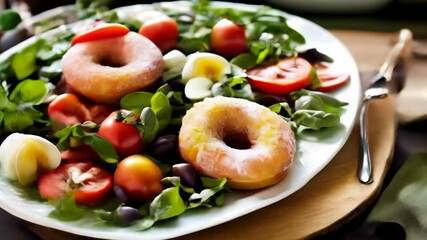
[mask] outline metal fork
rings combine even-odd
[[[360,183],[369,184],[373,182],[372,175],[372,166],[368,141],[367,130],[366,111],[370,100],[386,97],[390,92],[398,93],[403,88],[403,81],[406,76],[402,75],[405,69],[401,69],[405,63],[403,62],[409,53],[410,43],[412,40],[412,32],[407,29],[402,29],[399,34],[399,40],[393,47],[377,74],[373,78],[369,87],[365,90],[362,102],[359,119],[360,121],[361,145],[361,156],[358,168],[358,176]],[[400,73],[396,71],[400,69]]]

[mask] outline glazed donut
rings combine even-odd
[[[158,79],[162,75],[164,65],[161,51],[151,41],[139,34],[134,32],[130,32],[123,36],[80,43],[75,45],[69,49],[62,59],[63,77],[72,90],[82,95],[95,102],[104,103],[116,103],[125,95],[129,93],[147,88]]]
[[[288,123],[281,117],[266,107],[244,99],[220,97],[206,98],[201,102],[195,103],[182,119],[182,126],[179,133],[179,150],[183,159],[191,164],[199,174],[215,178],[226,177],[231,188],[240,189],[255,189],[274,185],[285,177],[287,171],[293,160],[296,147],[295,136]]]

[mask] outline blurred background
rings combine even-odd
[[[417,35],[423,38],[427,38],[427,0],[267,0],[263,1],[255,0],[233,0],[233,2],[238,2],[254,4],[265,4],[270,5],[311,20],[326,28],[384,31],[395,31],[403,27],[409,27]],[[0,0],[0,6],[9,7],[14,4],[21,2],[25,2],[28,6],[32,14],[37,14],[46,10],[63,5],[74,4],[76,0],[24,0],[20,1],[14,0]],[[111,0],[111,7],[126,5],[145,3],[151,3],[156,1],[134,0]]]
[[[310,20],[327,29],[350,30],[363,30],[381,32],[396,32],[403,28],[408,28],[414,33],[414,38],[425,42],[427,39],[427,0],[267,0],[263,1],[257,0],[230,0],[234,2],[269,5],[287,12]],[[12,8],[19,11],[21,16],[25,20],[34,15],[65,5],[71,5],[77,2],[87,5],[99,3],[109,3],[109,8],[113,8],[127,5],[152,3],[157,1],[137,0],[69,0],[0,0],[0,9]],[[28,29],[30,29],[28,21],[24,21],[20,28],[8,32],[4,34],[0,33],[0,53],[17,43],[29,37]],[[68,23],[77,19],[66,19]]]

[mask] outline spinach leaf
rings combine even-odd
[[[58,131],[54,135],[59,139],[56,146],[61,151],[75,147],[81,144],[85,144],[91,146],[97,153],[105,162],[114,164],[118,162],[118,156],[113,146],[105,139],[101,137],[95,133],[98,126],[94,124],[89,124],[78,124],[70,126]]]
[[[13,55],[11,61],[11,67],[13,70],[17,79],[22,80],[29,76],[37,69],[36,60],[36,55],[39,49],[41,41],[37,41],[36,43],[32,44],[18,52]]]
[[[225,81],[215,83],[212,87],[211,89],[213,96],[222,96],[229,97],[242,98],[250,100],[254,100],[254,95],[251,87],[247,80],[244,76],[236,76],[230,78]]]
[[[33,108],[33,106],[29,104],[22,104],[16,107],[15,111],[6,110],[2,112],[4,113],[3,119],[4,127],[7,132],[20,132],[33,125],[35,121],[42,121],[43,114],[39,111]]]
[[[165,129],[169,124],[172,114],[172,110],[169,101],[168,97],[163,93],[161,92],[156,92],[152,97],[150,101],[152,110],[157,118],[159,125],[158,130],[159,132]]]
[[[296,132],[300,125],[309,129],[318,130],[324,128],[335,126],[340,120],[340,115],[343,106],[347,105],[347,103],[338,100],[330,95],[320,92],[303,89],[290,93],[291,100],[294,102],[292,108],[289,103],[283,102],[274,104],[269,107],[271,110],[279,114],[289,121],[292,129]]]
[[[86,216],[90,215],[91,211],[88,208],[81,205],[76,205],[74,197],[74,194],[69,194],[66,196],[50,203],[54,206],[54,210],[48,215],[51,217],[58,219],[62,221],[74,221],[80,219],[81,219]]]
[[[314,130],[318,130],[322,128],[331,127],[335,125],[340,122],[340,117],[338,114],[328,113],[323,111],[309,110],[299,110],[294,113],[292,117],[294,122],[298,125],[301,125]]]
[[[227,184],[227,180],[224,178],[216,179],[205,177],[201,177],[202,189],[198,194],[193,188],[189,188],[182,185],[179,177],[165,177],[161,182],[167,187],[149,204],[148,211],[145,210],[146,206],[141,207],[140,212],[146,212],[147,215],[142,219],[136,222],[135,225],[138,230],[144,230],[151,227],[156,222],[162,220],[171,218],[180,215],[189,209],[200,207],[206,207],[221,206],[223,203],[223,192],[228,191]]]
[[[344,102],[341,101],[328,94],[322,92],[306,90],[307,89],[300,89],[302,90],[295,91],[290,94],[291,98],[295,101],[300,98],[304,96],[309,96],[312,98],[316,98],[317,100],[322,102],[324,107],[324,110],[328,112],[340,112],[342,107],[346,105],[348,105],[348,103]]]
[[[141,119],[141,123],[143,126],[143,140],[145,143],[149,143],[153,141],[156,137],[159,130],[159,122],[157,118],[155,113],[151,107],[146,107],[142,110],[140,118]]]
[[[19,83],[11,93],[9,97],[10,101],[16,103],[16,104],[25,103],[30,103],[36,105],[43,101],[47,95],[49,91],[48,86],[46,82],[41,80],[31,80],[27,79]]]
[[[16,11],[8,9],[0,11],[0,32],[5,31],[11,30],[15,28],[22,20],[20,16]]]
[[[7,93],[3,86],[0,87],[0,110],[2,113],[3,127],[6,132],[22,131],[31,126],[36,122],[43,122],[48,123],[43,119],[45,115],[34,107],[41,104],[51,90],[50,84],[40,80],[31,80],[27,79],[17,84],[17,85],[8,98]]]
[[[152,106],[151,105],[151,98],[152,98],[154,94],[150,92],[147,92],[142,91],[138,92],[135,92],[128,94],[121,99],[120,104],[121,108],[126,109],[132,111],[137,115],[141,113],[143,108]]]

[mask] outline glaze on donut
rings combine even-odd
[[[145,89],[159,79],[163,71],[163,61],[161,51],[148,39],[134,32],[130,32],[123,36],[80,43],[72,46],[62,59],[63,75],[68,85],[75,91],[93,101],[101,103],[116,103],[125,95],[129,93]]]
[[[194,167],[199,174],[215,178],[227,177],[230,187],[240,189],[255,189],[273,185],[283,179],[288,168],[292,163],[296,147],[295,136],[288,123],[281,117],[267,108],[254,102],[238,98],[214,97],[197,103],[189,110],[183,118],[179,136],[179,149],[182,157]]]

